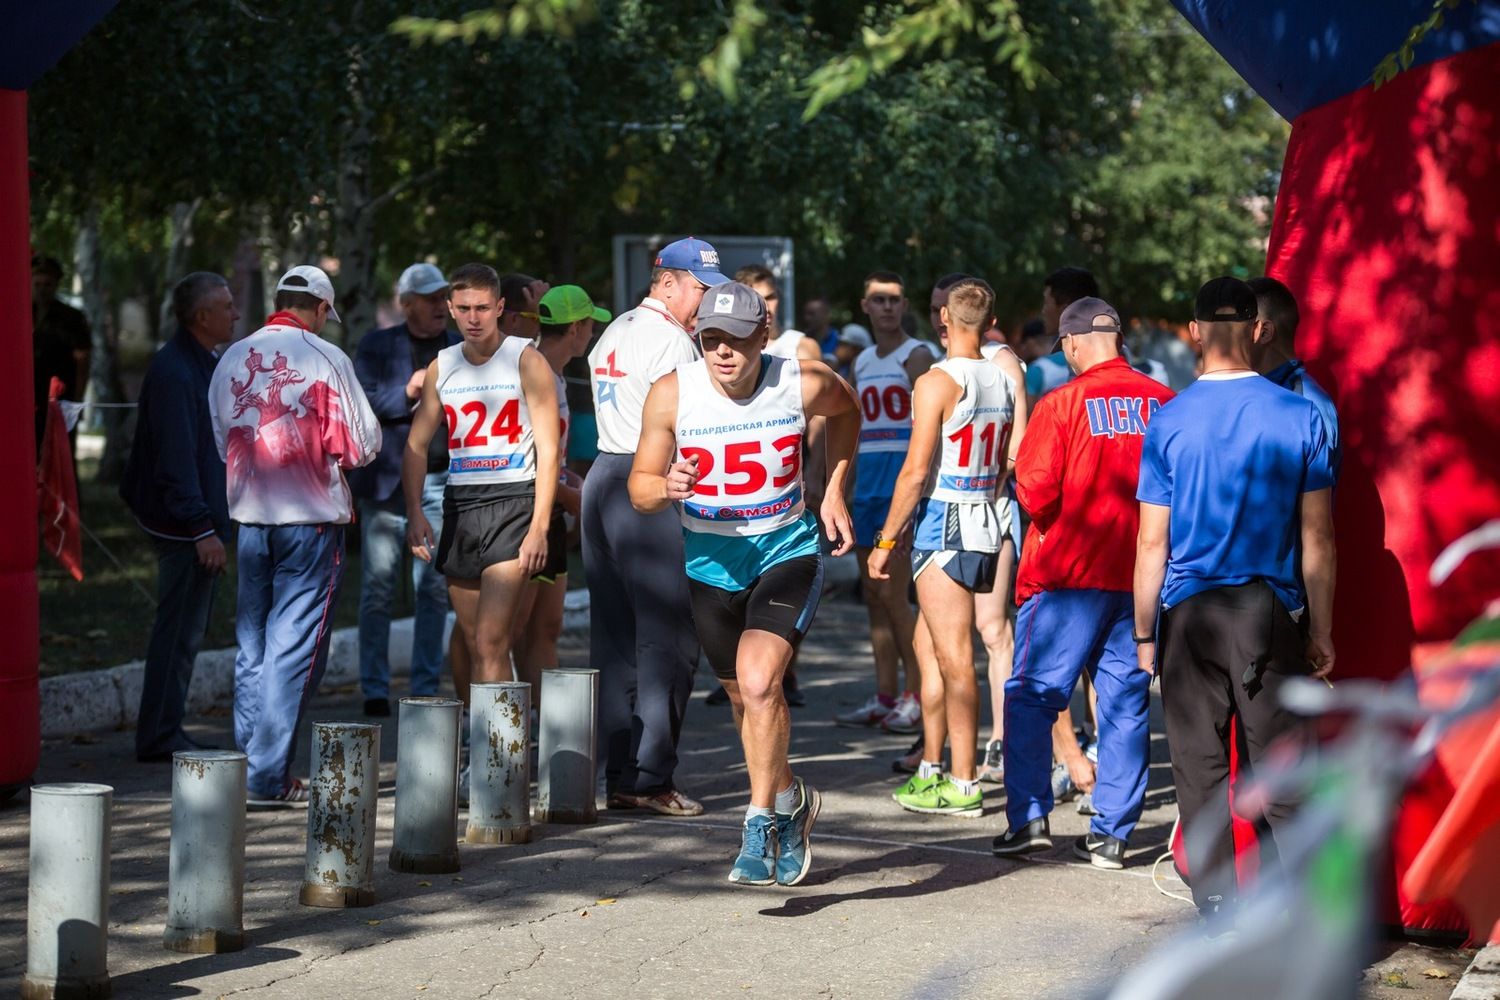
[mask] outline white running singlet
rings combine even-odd
[[[729,536],[762,535],[800,520],[805,509],[801,471],[803,437],[806,426],[799,361],[762,354],[763,377],[754,394],[743,400],[730,399],[713,384],[704,360],[678,366],[678,400],[675,432],[678,445],[678,460],[697,458],[699,476],[693,497],[681,504],[681,521],[688,531]]]
[[[797,351],[801,341],[808,339],[805,334],[793,329],[784,330],[774,339],[769,341],[763,350],[763,354],[792,359],[797,358]]]
[[[463,343],[443,349],[437,356],[438,393],[446,421],[450,459],[448,480],[451,486],[529,482],[535,479],[536,461],[532,422],[521,385],[519,365],[522,353],[530,343],[519,337],[502,337],[499,349],[482,365],[471,364],[463,353]]]
[[[880,357],[877,344],[866,348],[856,357],[853,367],[854,383],[859,399],[863,421],[858,442],[858,453],[904,453],[909,449],[911,434],[911,394],[912,384],[904,364],[916,349],[930,349],[927,344],[915,338],[908,338],[890,354]]]
[[[566,382],[563,376],[554,373],[555,382],[560,420],[559,452],[566,463],[571,415],[566,393]]]
[[[942,446],[935,475],[931,477],[926,495],[933,499],[959,503],[988,503],[994,500],[1005,464],[1015,405],[1013,383],[996,364],[986,359],[950,358],[933,365],[954,380],[962,391],[950,418],[942,424]]]
[[[702,357],[692,336],[670,315],[665,304],[648,296],[638,307],[616,317],[606,328],[589,355],[599,450],[604,453],[630,456],[638,448],[644,403],[652,383],[678,366]]]

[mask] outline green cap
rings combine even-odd
[[[597,321],[607,323],[612,319],[612,313],[596,306],[584,289],[576,285],[559,285],[551,288],[541,299],[538,306],[540,324],[552,326],[568,325],[578,320],[591,317]]]

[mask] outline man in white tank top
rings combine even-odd
[[[533,684],[533,708],[539,708],[541,671],[558,666],[557,644],[563,628],[563,601],[567,589],[569,517],[575,525],[580,514],[582,478],[563,466],[549,526],[547,562],[526,586],[515,622],[514,657],[519,678]],[[540,333],[536,346],[552,371],[558,397],[561,459],[566,460],[570,421],[563,370],[568,362],[585,354],[592,339],[596,322],[607,323],[612,317],[608,311],[596,306],[583,287],[569,284],[551,287],[536,304]]]
[[[497,323],[504,307],[498,274],[486,264],[467,264],[451,275],[449,306],[464,341],[442,351],[427,371],[403,460],[402,480],[408,503],[408,542],[417,558],[435,561],[448,580],[450,600],[474,658],[472,680],[484,683],[511,680],[512,627],[525,581],[547,563],[547,532],[560,473],[558,405],[553,373],[545,359],[523,339],[503,337]],[[440,431],[448,434],[450,462],[441,536],[435,549],[429,521],[421,514],[420,499],[429,442]]]
[[[1000,545],[1009,527],[1000,523],[994,500],[1011,463],[1010,434],[1014,417],[1014,386],[1000,368],[980,355],[979,342],[991,316],[995,294],[985,282],[970,277],[953,285],[940,317],[949,334],[949,357],[919,379],[913,391],[913,431],[881,537],[867,563],[871,579],[889,580],[895,538],[901,537],[916,513],[912,563],[920,610],[916,639],[923,701],[924,751],[917,773],[893,796],[899,805],[913,812],[978,817],[982,811],[975,756],[979,710],[972,651],[973,595],[993,588]],[[952,763],[946,775],[941,770],[942,747],[951,729]]]
[[[711,288],[699,308],[696,328],[705,358],[681,365],[653,385],[644,408],[642,430],[628,485],[633,505],[644,514],[663,512],[679,504],[693,615],[707,657],[733,703],[751,785],[740,853],[730,871],[729,882],[744,885],[795,885],[805,877],[811,862],[809,835],[821,804],[819,793],[793,774],[787,759],[791,721],[781,682],[817,608],[822,579],[817,520],[806,508],[802,463],[803,438],[809,418],[826,417],[829,476],[820,511],[826,536],[840,555],[852,545],[852,525],[843,494],[860,423],[852,389],[823,363],[764,355],[767,326],[765,302],[750,286],[735,282]]]
[[[913,644],[915,618],[908,599],[909,571],[904,562],[893,565],[890,580],[868,578],[867,561],[889,510],[895,482],[909,444],[911,431],[911,386],[934,363],[933,351],[923,342],[908,336],[901,326],[906,310],[903,278],[892,271],[874,271],[865,280],[862,306],[869,317],[875,343],[855,357],[853,382],[861,405],[863,421],[858,448],[853,507],[856,543],[869,619],[877,688],[867,701],[834,717],[838,724],[850,726],[879,725],[891,732],[910,734],[920,731],[919,675]],[[905,665],[904,685],[899,670]]]

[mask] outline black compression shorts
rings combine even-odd
[[[735,680],[739,640],[744,631],[754,629],[769,632],[788,641],[795,649],[812,623],[821,595],[823,573],[821,557],[807,554],[773,565],[744,590],[734,592],[689,579],[692,613],[700,642],[716,676],[722,680]]]

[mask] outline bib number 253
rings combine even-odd
[[[699,478],[695,488],[696,495],[717,496],[721,493],[730,496],[745,496],[760,492],[769,483],[774,489],[781,489],[793,482],[800,472],[802,434],[791,434],[771,441],[772,462],[779,458],[779,464],[769,468],[761,456],[763,442],[758,440],[724,445],[722,463],[717,460],[714,450],[691,446],[680,448],[685,459],[697,458]],[[720,464],[719,485],[711,484],[709,480]]]

